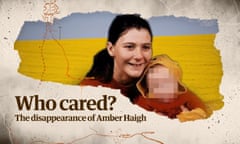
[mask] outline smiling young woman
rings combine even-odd
[[[95,55],[93,64],[91,69],[87,74],[85,79],[81,83],[81,85],[91,85],[95,86],[100,85],[113,88],[120,88],[127,87],[131,85],[135,85],[137,80],[150,60],[152,56],[152,32],[150,27],[147,21],[138,15],[133,14],[117,15],[111,25],[108,32],[108,40],[106,48],[101,51]]]

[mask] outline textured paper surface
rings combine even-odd
[[[106,0],[101,2],[97,1],[83,1],[79,0],[71,1],[55,1],[61,12],[54,17],[59,18],[64,17],[74,12],[83,12],[106,11],[117,13],[140,13],[143,17],[148,18],[152,16],[162,16],[166,15],[183,16],[190,18],[209,19],[218,19],[219,31],[215,40],[215,45],[220,51],[222,57],[223,69],[224,73],[220,87],[220,92],[224,97],[225,104],[223,108],[212,115],[209,119],[202,121],[190,122],[182,124],[175,120],[170,120],[166,118],[157,116],[153,113],[147,113],[143,110],[129,103],[128,99],[120,96],[119,91],[102,88],[92,88],[88,87],[84,88],[68,86],[54,83],[46,83],[33,80],[22,75],[17,72],[18,65],[20,60],[16,51],[13,50],[13,45],[24,22],[42,20],[43,7],[47,0],[43,1],[6,1],[2,0],[0,3],[0,17],[1,15],[0,28],[0,108],[0,139],[6,143],[100,143],[160,143],[159,141],[166,143],[197,143],[201,144],[206,143],[240,143],[239,132],[239,122],[240,118],[238,109],[240,92],[240,67],[239,58],[240,52],[239,48],[240,44],[239,26],[240,24],[239,1],[235,0],[231,1],[225,0],[218,1],[214,0],[204,1],[189,1],[191,0],[173,1],[155,0],[149,1],[145,0],[117,1]],[[12,115],[17,112],[17,108],[14,95],[27,95],[38,94],[45,98],[51,97],[57,99],[68,97],[79,97],[80,92],[83,97],[95,97],[96,99],[103,94],[119,96],[114,107],[114,113],[122,114],[126,113],[133,114],[140,114],[144,113],[147,117],[147,121],[142,123],[126,122],[102,122],[98,123],[94,122],[87,122],[81,123],[77,122],[69,123],[62,122],[50,124],[21,122],[21,124],[15,122]],[[77,114],[82,114],[87,115],[90,111],[86,111]],[[56,111],[59,114],[65,114],[68,112]],[[77,113],[70,112],[73,115]],[[97,95],[94,91],[98,91]],[[35,112],[28,112],[30,114]]]

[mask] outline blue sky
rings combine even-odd
[[[51,30],[54,38],[58,39],[95,38],[103,37],[107,37],[108,29],[112,19],[117,15],[109,12],[96,12],[94,13],[74,13],[61,19],[55,19],[53,25],[51,26]],[[218,32],[218,24],[216,19],[209,20],[191,19],[185,17],[163,16],[156,17],[152,17],[148,20],[151,26],[154,35],[157,36],[181,35],[202,34],[214,34]],[[45,38],[44,36],[46,29],[46,25],[43,21],[31,22],[26,21],[21,29],[17,39],[20,40],[31,40],[48,39],[52,39],[52,36],[49,32]]]

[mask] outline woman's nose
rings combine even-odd
[[[136,48],[134,54],[134,58],[137,59],[142,59],[143,57],[143,53],[141,49],[140,48]]]

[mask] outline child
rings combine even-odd
[[[161,55],[154,57],[144,71],[142,76],[136,85],[139,92],[141,93],[142,97],[140,97],[134,102],[143,107],[149,110],[149,108],[154,111],[160,114],[168,116],[170,118],[178,118],[182,122],[186,121],[206,118],[210,113],[204,103],[195,95],[184,86],[181,81],[182,75],[181,69],[177,63],[172,60],[166,55]]]

